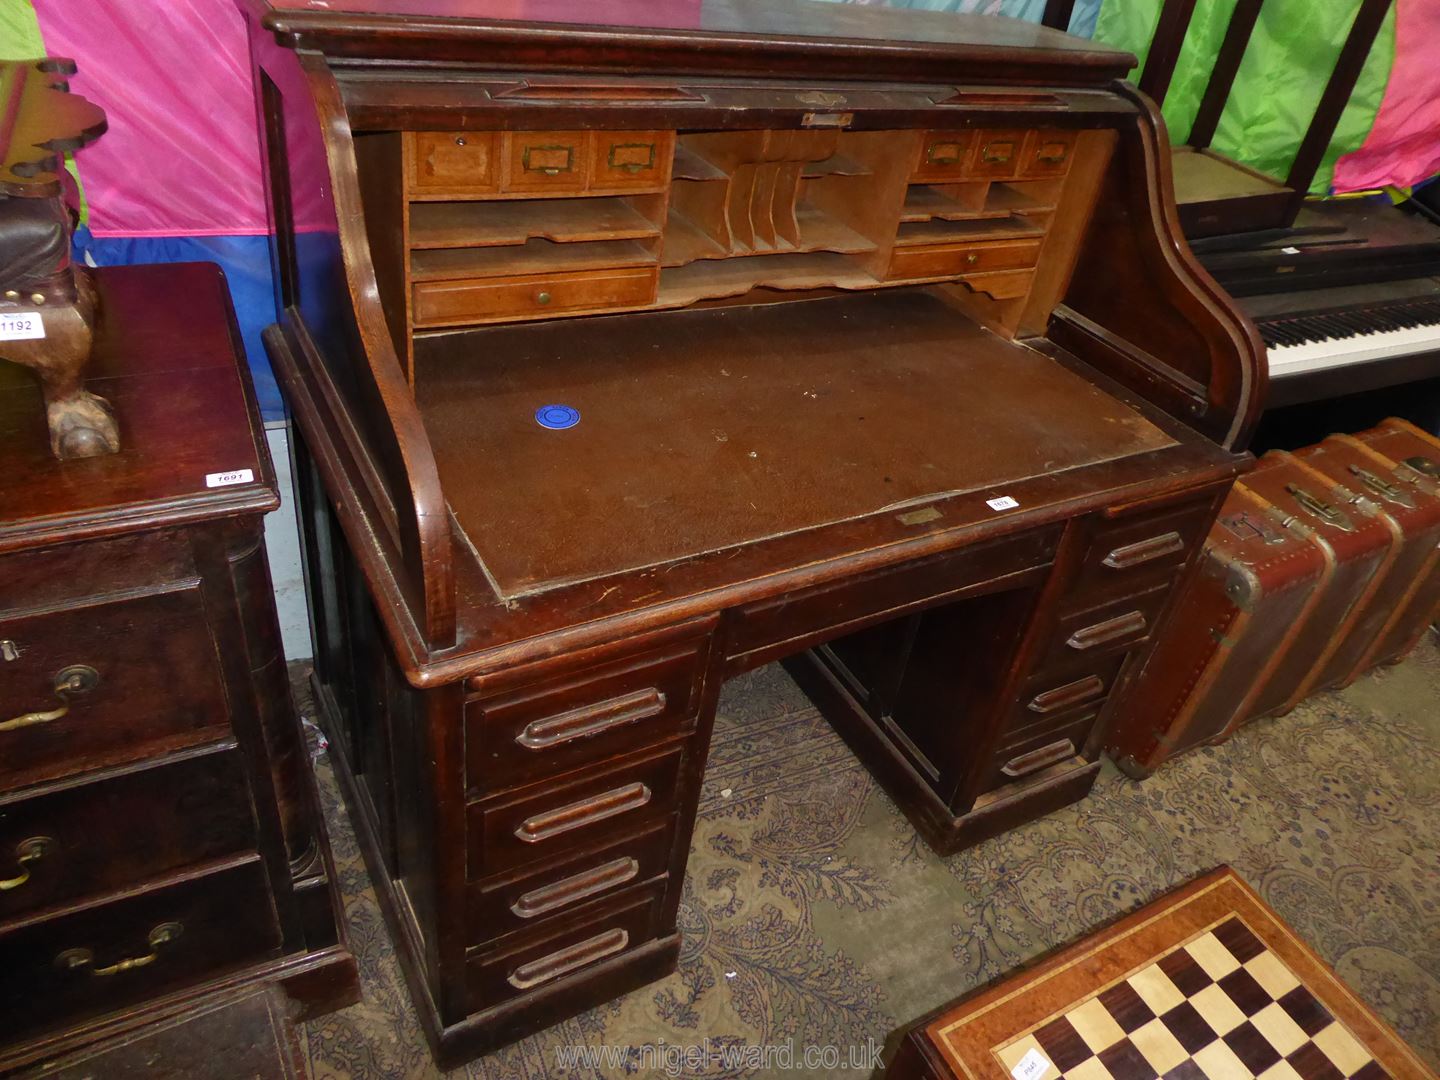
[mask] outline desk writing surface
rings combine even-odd
[[[499,327],[417,340],[416,394],[435,452],[442,486],[458,524],[501,596],[508,597],[668,562],[890,509],[899,514],[938,495],[983,490],[1001,496],[1007,483],[1170,447],[1175,441],[1131,409],[1046,356],[990,334],[932,292],[905,291],[749,307],[736,306]],[[537,424],[536,409],[557,403],[580,411],[579,423],[557,431]]]

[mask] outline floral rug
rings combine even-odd
[[[1368,675],[1342,693],[1318,695],[1288,716],[1251,725],[1228,743],[1184,756],[1139,784],[1108,767],[1087,800],[945,860],[930,854],[883,792],[778,667],[768,667],[728,684],[722,698],[680,914],[684,945],[676,974],[454,1072],[474,1078],[869,1076],[879,1047],[893,1048],[895,1031],[910,1020],[1221,863],[1229,863],[1435,1067],[1440,1065],[1440,651],[1431,640],[1404,664]],[[303,1033],[313,1077],[391,1080],[436,1076],[324,755],[316,762],[365,995],[362,1003],[309,1024]]]

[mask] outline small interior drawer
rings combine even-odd
[[[467,777],[472,791],[488,795],[547,776],[555,776],[590,763],[607,760],[692,731],[702,689],[709,638],[678,642],[663,650],[632,656],[583,671],[564,679],[547,681],[469,703],[466,708]]]
[[[122,597],[34,614],[8,615],[0,611],[0,637],[10,642],[14,658],[0,663],[0,790],[71,775],[87,770],[146,758],[162,751],[220,739],[229,732],[229,715],[214,642],[198,583],[185,583],[146,595]]]
[[[1030,132],[1025,129],[1005,129],[1001,130],[984,130],[976,133],[968,162],[967,175],[973,178],[1000,179],[1012,179],[1020,175],[1025,162],[1025,148]]]
[[[479,880],[526,864],[556,857],[583,845],[592,845],[656,821],[667,819],[673,809],[684,748],[677,746],[662,752],[632,758],[610,768],[587,773],[579,780],[523,790],[516,794],[471,804],[468,810],[468,872],[471,880]]]
[[[564,312],[645,305],[654,301],[657,282],[657,269],[643,266],[563,274],[541,274],[414,283],[413,288],[412,318],[416,326],[444,326],[518,317],[543,317]]]
[[[262,863],[257,856],[159,888],[0,932],[0,956],[5,956],[5,977],[0,979],[0,1014],[5,1017],[5,1036],[17,1037],[165,994],[212,977],[216,973],[275,954],[282,943]]]
[[[974,131],[926,131],[922,139],[912,178],[917,181],[945,181],[963,178],[974,137]]]
[[[1069,168],[1075,142],[1075,132],[1055,130],[1039,130],[1031,133],[1024,152],[1024,163],[1021,174],[1024,178],[1031,179],[1057,177],[1065,175]]]
[[[527,191],[561,193],[582,193],[588,186],[591,159],[592,133],[585,131],[526,131],[504,133],[504,190],[511,192]]]
[[[256,828],[250,809],[251,797],[238,749],[226,749],[85,784],[70,785],[46,795],[0,800],[0,920],[142,884],[166,872],[256,848]]]
[[[631,951],[653,940],[658,930],[660,904],[664,894],[663,881],[635,889],[601,911],[561,929],[523,935],[493,951],[475,956],[467,961],[468,1009],[477,1011],[529,992],[539,992]]]
[[[592,157],[589,172],[590,191],[654,189],[663,187],[667,181],[674,152],[675,133],[671,131],[597,131],[592,134]]]
[[[935,245],[897,247],[892,253],[888,275],[892,279],[964,275],[970,273],[1034,268],[1042,244],[1039,238],[982,243],[969,242]]]
[[[411,165],[410,178],[412,189],[424,193],[484,194],[498,191],[500,179],[498,160],[498,134],[493,132],[415,132],[410,134],[411,146]]]
[[[1041,672],[1067,673],[1084,669],[1099,658],[1122,652],[1148,639],[1170,593],[1170,586],[1166,584],[1135,595],[1128,596],[1101,606],[1064,615],[1058,621],[1052,643],[1040,666]]]
[[[472,945],[485,945],[515,932],[535,930],[592,909],[640,883],[646,883],[667,872],[674,841],[675,816],[610,843],[497,880],[469,886],[467,941]]]

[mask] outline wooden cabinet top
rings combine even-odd
[[[907,11],[799,0],[336,0],[332,3],[272,3],[244,0],[264,12],[263,23],[283,43],[336,56],[489,62],[513,70],[572,69],[719,73],[787,78],[824,73],[858,79],[942,77],[973,83],[995,82],[1100,85],[1123,76],[1136,63],[1133,56],[1021,20],[989,16]]]
[[[224,277],[213,263],[104,268],[93,271],[102,314],[85,386],[111,403],[122,434],[123,450],[115,455],[59,462],[50,454],[43,400],[31,372],[0,363],[0,552],[138,529],[241,514],[266,513],[279,505],[275,482]]]

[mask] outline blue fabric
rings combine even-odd
[[[260,338],[261,331],[275,321],[275,304],[267,236],[96,238],[83,225],[74,234],[75,259],[88,265],[102,266],[170,262],[204,261],[218,263],[226,275],[264,421],[284,419],[284,404]]]

